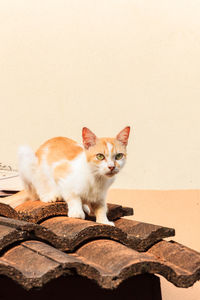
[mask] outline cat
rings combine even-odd
[[[26,191],[22,191],[17,194],[7,198],[7,204],[15,207],[28,199],[39,199],[43,202],[50,202],[62,199],[68,203],[68,217],[85,219],[85,212],[90,214],[90,208],[93,210],[96,217],[96,222],[111,225],[115,225],[107,219],[107,213],[106,196],[108,189],[114,181],[116,175],[122,168],[126,162],[127,152],[126,150],[130,131],[130,127],[126,126],[115,138],[99,138],[90,130],[85,126],[82,130],[82,135],[83,145],[79,145],[77,142],[65,137],[59,137],[53,138],[44,143],[35,153],[29,146],[21,146],[19,149],[19,173]],[[6,203],[6,198],[4,198],[4,203]]]

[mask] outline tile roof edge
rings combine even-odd
[[[69,262],[61,262],[61,260],[52,259],[56,263],[40,277],[36,277],[26,276],[10,262],[0,258],[0,274],[5,275],[16,281],[26,289],[28,290],[35,287],[41,287],[51,280],[67,274],[70,275],[77,274],[81,276],[86,277],[91,280],[95,280],[99,286],[105,289],[114,289],[118,287],[121,282],[133,276],[139,275],[144,273],[159,274],[161,275],[178,287],[182,287],[186,288],[192,286],[196,281],[200,279],[200,266],[193,274],[179,273],[181,269],[168,265],[166,262],[160,261],[153,255],[149,254],[140,254],[133,261],[128,259],[127,264],[120,268],[120,271],[116,270],[112,272],[108,272],[97,265],[80,254],[67,254],[41,242],[36,242],[43,245],[49,249],[48,251],[56,251],[56,255],[60,253],[61,256],[66,256],[66,261],[69,256]],[[46,254],[32,248],[28,245],[27,247],[28,242],[23,242],[22,246],[31,250],[38,255],[42,255],[48,259],[52,260],[50,254]],[[111,241],[116,245],[119,243]],[[132,250],[134,254],[134,250]]]

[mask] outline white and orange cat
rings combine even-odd
[[[25,190],[13,196],[6,198],[4,202],[9,204],[14,207],[29,199],[39,199],[44,202],[50,202],[62,199],[68,203],[68,217],[85,219],[85,212],[89,213],[91,208],[94,212],[97,222],[105,224],[115,225],[107,219],[107,214],[106,195],[109,187],[113,182],[116,174],[121,170],[125,163],[127,154],[126,149],[129,137],[130,127],[126,127],[114,138],[99,138],[85,126],[82,131],[83,146],[68,138],[62,137],[53,138],[44,143],[35,154],[29,146],[22,146],[19,150],[19,172],[24,185]]]

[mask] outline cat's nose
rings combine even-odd
[[[108,166],[108,167],[111,171],[112,172],[115,168],[115,166]]]

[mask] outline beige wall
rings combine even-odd
[[[0,1],[0,118],[1,122],[0,131],[1,142],[0,161],[16,164],[16,151],[19,144],[28,142],[35,150],[41,142],[52,136],[63,135],[80,140],[82,126],[87,126],[100,136],[112,136],[129,123],[133,128],[130,139],[128,164],[116,182],[115,187],[125,188],[154,189],[200,188],[199,174],[200,164],[200,141],[199,134],[200,90],[199,86],[200,74],[200,20],[199,16],[200,2],[195,0],[153,1],[103,0],[99,1],[91,0],[59,0],[37,1],[16,0]]]

